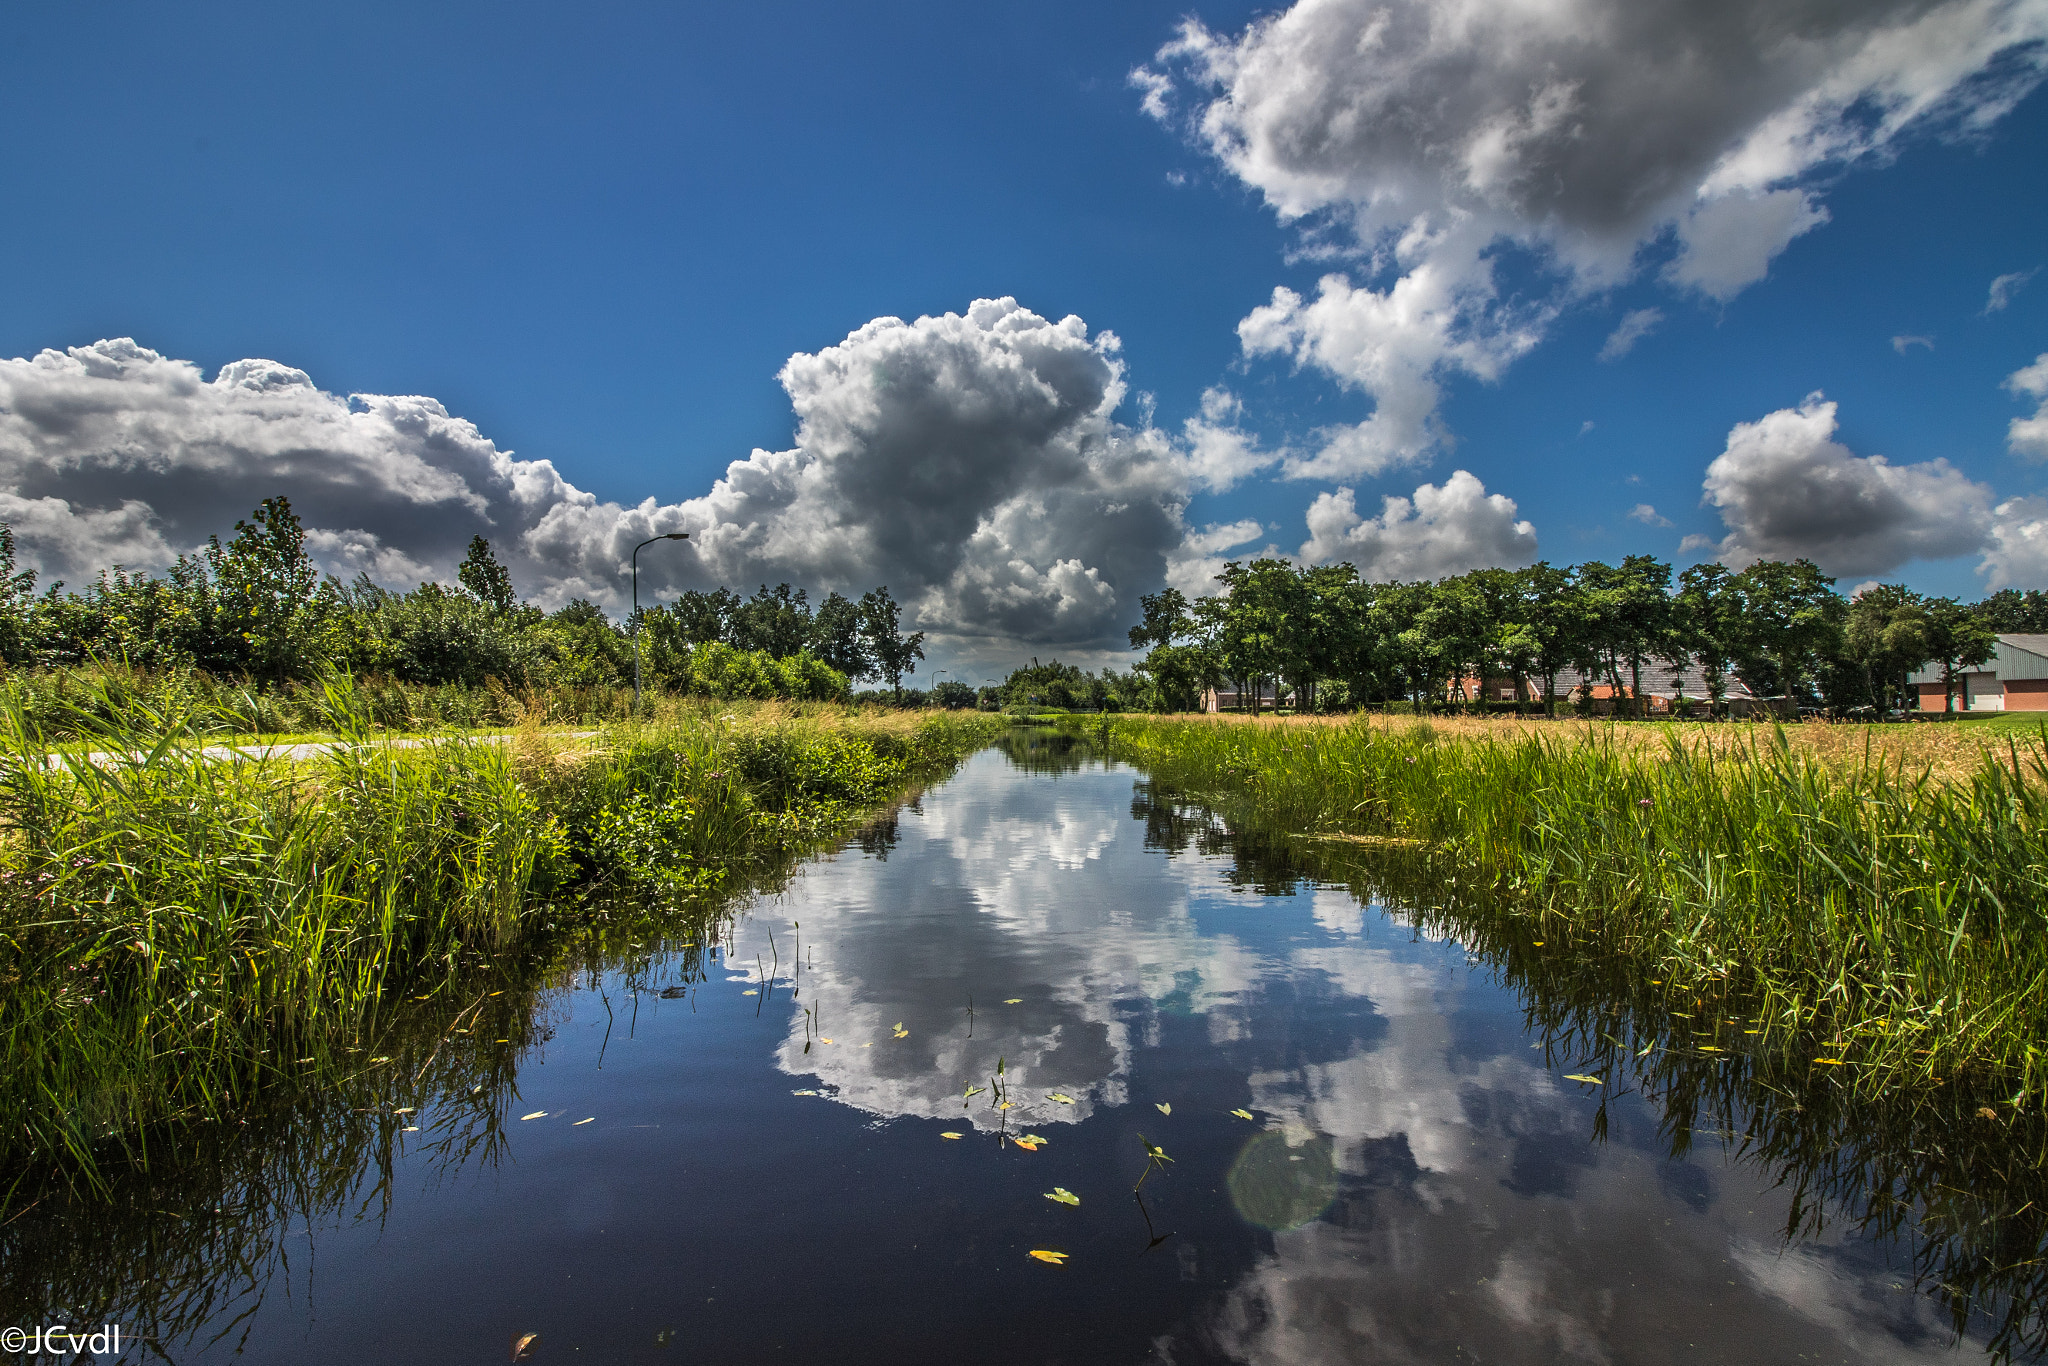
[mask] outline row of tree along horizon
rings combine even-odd
[[[834,591],[816,605],[787,583],[744,597],[725,588],[690,592],[639,614],[642,660],[650,686],[674,692],[844,700],[863,679],[884,684],[886,700],[913,705],[1187,711],[1227,684],[1241,697],[1291,699],[1300,710],[1333,711],[1402,701],[1416,707],[1474,705],[1477,680],[1511,680],[1516,705],[1557,709],[1560,675],[1604,680],[1622,713],[1646,709],[1644,679],[1659,668],[1697,667],[1704,682],[1701,706],[1719,712],[1731,677],[1756,697],[1848,715],[1906,707],[1908,674],[1932,663],[1949,679],[1990,657],[1996,631],[2048,631],[2048,594],[2007,590],[1973,605],[1882,584],[1848,600],[1811,562],[1758,562],[1736,573],[1711,563],[1679,573],[1650,556],[1630,556],[1617,565],[1484,569],[1431,582],[1365,582],[1350,565],[1303,567],[1275,559],[1225,565],[1217,595],[1191,599],[1174,588],[1146,596],[1130,645],[1149,651],[1130,674],[1034,660],[991,687],[948,679],[925,693],[901,685],[924,654],[924,634],[900,630],[900,608],[883,586],[852,600]],[[633,631],[581,599],[551,613],[521,602],[486,540],[474,539],[454,587],[430,582],[404,593],[320,575],[305,552],[303,525],[281,496],[157,576],[110,568],[77,593],[55,583],[38,595],[35,571],[16,569],[12,530],[0,522],[0,659],[15,667],[59,668],[110,660],[147,670],[194,669],[275,686],[333,670],[432,685],[531,687],[621,685],[633,676]],[[1586,686],[1566,703],[1590,708]]]

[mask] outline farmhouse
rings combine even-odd
[[[1993,658],[1977,669],[1957,675],[1954,702],[1956,711],[2048,710],[2048,634],[2003,634],[1999,634]],[[1937,664],[1914,672],[1909,680],[1917,692],[1920,711],[1946,711],[1947,693],[1941,668]]]

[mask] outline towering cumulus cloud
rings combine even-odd
[[[197,367],[120,339],[0,364],[0,517],[15,526],[26,560],[72,579],[110,563],[157,567],[274,493],[290,495],[324,567],[400,585],[449,574],[472,535],[486,535],[507,559],[521,588],[548,604],[581,595],[618,606],[630,546],[654,533],[686,529],[693,540],[642,564],[643,591],[786,579],[820,590],[890,586],[917,626],[966,647],[974,637],[1082,648],[1120,643],[1138,594],[1157,584],[1181,539],[1188,465],[1157,432],[1120,425],[1112,416],[1126,391],[1116,338],[1073,317],[1051,322],[1003,298],[940,317],[877,319],[820,353],[794,355],[780,375],[798,418],[795,445],[733,462],[703,496],[672,504],[608,504],[569,483],[547,460],[519,460],[431,398],[324,393],[305,372],[267,361],[237,361],[208,381]]]
[[[1855,576],[1886,573],[1915,558],[1942,558],[1980,549],[1992,524],[1991,492],[1943,460],[1895,466],[1880,455],[1859,457],[1835,439],[1837,406],[1814,393],[1796,409],[1782,409],[1731,429],[1724,452],[1707,467],[1704,492],[1731,531],[1715,548],[1720,561],[1738,568],[1759,559],[1810,558],[1831,574]]]
[[[1444,441],[1436,413],[1442,378],[1456,372],[1489,379],[1537,342],[1559,309],[1652,263],[1676,289],[1723,301],[1764,276],[1777,253],[1827,220],[1816,176],[1855,161],[1879,158],[1914,124],[1968,130],[1992,123],[2038,82],[2048,61],[2048,0],[1533,0],[1303,0],[1231,37],[1189,19],[1153,65],[1133,74],[1149,114],[1182,127],[1285,219],[1303,224],[1306,252],[1359,262],[1356,272],[1326,275],[1311,299],[1283,287],[1239,328],[1246,352],[1285,354],[1371,396],[1375,409],[1364,423],[1326,432],[1318,448],[1289,454],[1285,469],[1298,477],[1348,479],[1428,458]],[[1553,286],[1502,291],[1496,272],[1515,253]]]

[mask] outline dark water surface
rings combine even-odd
[[[1858,1240],[1840,1220],[1788,1241],[1794,1195],[1717,1133],[1697,1131],[1676,1159],[1667,1116],[1636,1093],[1568,1080],[1573,1064],[1527,1027],[1525,998],[1455,942],[1432,940],[1339,887],[1257,872],[1200,811],[1167,803],[1132,769],[1017,745],[984,753],[881,828],[749,906],[691,987],[683,974],[605,972],[540,1003],[544,1025],[494,1107],[503,1130],[473,1133],[448,1094],[379,1131],[390,1146],[345,1198],[301,1201],[289,1227],[217,1264],[218,1287],[183,1290],[190,1330],[161,1345],[177,1361],[502,1363],[516,1338],[535,1332],[531,1362],[1886,1362],[1982,1360],[1981,1331],[1963,1338],[1912,1275],[1913,1243]],[[1133,1196],[1151,1143],[1170,1157]]]

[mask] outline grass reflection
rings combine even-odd
[[[1235,885],[1281,893],[1307,882],[1340,888],[1433,936],[1456,941],[1521,997],[1528,1029],[1556,1071],[1600,1079],[1591,1137],[1604,1141],[1612,1101],[1633,1090],[1649,1101],[1671,1156],[1681,1157],[1708,1134],[1791,1196],[1784,1238],[1801,1241],[1844,1228],[1909,1249],[1915,1282],[1942,1302],[1957,1332],[1985,1331],[1994,1359],[2032,1359],[2048,1348],[2048,1129],[2037,1110],[2015,1110],[2005,1089],[1967,1075],[1938,1086],[1860,1092],[1827,1057],[1825,1041],[1794,1041],[1759,1029],[1759,1002],[1731,979],[1673,989],[1636,962],[1554,924],[1545,929],[1439,855],[1397,843],[1352,843],[1299,837],[1264,820],[1251,802],[1223,809],[1150,783],[1140,785],[1133,806],[1151,848],[1231,858]]]

